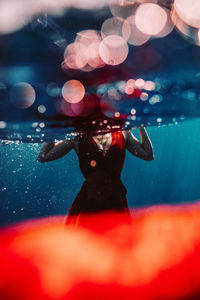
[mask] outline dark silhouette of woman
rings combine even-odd
[[[48,162],[59,158],[67,154],[72,148],[76,151],[79,161],[80,170],[85,178],[85,181],[80,191],[72,205],[69,211],[67,221],[68,222],[74,221],[81,214],[86,214],[105,211],[117,211],[129,213],[126,196],[126,189],[121,180],[121,172],[123,167],[126,149],[134,155],[144,160],[150,161],[153,160],[153,151],[151,143],[147,133],[144,127],[139,128],[141,139],[141,144],[130,131],[120,131],[103,134],[98,133],[94,136],[90,135],[70,140],[65,140],[58,142],[44,143],[40,151],[38,158],[38,162]]]

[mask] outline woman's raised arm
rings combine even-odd
[[[130,131],[124,131],[125,138],[126,142],[126,147],[129,152],[138,157],[144,160],[150,161],[154,159],[153,150],[151,142],[146,131],[144,127],[141,126],[139,129],[141,138],[141,144]]]
[[[37,160],[42,163],[52,161],[62,157],[68,153],[71,149],[75,148],[75,141],[73,140],[65,140],[57,142],[45,143],[43,144],[39,153]]]

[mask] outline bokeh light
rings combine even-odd
[[[96,68],[100,68],[104,66],[105,66],[105,64],[103,60],[101,58],[99,54],[99,48],[101,43],[97,41],[98,42],[95,42],[91,43],[88,47],[88,65],[93,68],[95,69]]]
[[[83,98],[85,94],[85,89],[83,85],[80,81],[76,80],[68,80],[64,85],[62,89],[62,93],[63,97],[67,102],[72,103],[76,103],[80,102]]]
[[[144,89],[148,91],[151,91],[155,89],[155,83],[152,81],[145,81],[144,85]]]
[[[81,43],[83,45],[87,47],[87,46],[91,45],[92,42],[97,42],[101,41],[101,38],[99,32],[95,30],[85,30],[77,33],[77,38],[76,36],[75,42]]]
[[[10,100],[12,104],[18,108],[25,109],[33,105],[34,102],[36,98],[36,94],[34,89],[29,83],[23,82],[19,82],[12,87],[10,93]]]
[[[125,40],[121,37],[117,35],[112,35],[105,37],[101,43],[99,50],[100,56],[103,61],[107,64],[112,65],[116,65],[120,64],[127,58],[128,54],[128,46]]]
[[[72,43],[67,46],[65,51],[64,54],[64,68],[67,67],[73,69],[82,69],[87,64],[88,60],[88,51],[86,47],[82,44],[78,42],[74,42],[76,43]]]
[[[134,14],[137,7],[136,5],[136,1],[134,0],[109,0],[109,4],[110,10],[113,16],[118,17],[125,19],[130,16]]]
[[[129,95],[133,94],[135,85],[135,80],[134,79],[130,79],[126,82],[125,93]]]
[[[2,0],[0,4],[0,33],[4,34],[8,34],[16,31],[20,29],[24,26],[30,21],[31,17],[31,13],[32,13],[28,6],[22,1],[8,1]]]
[[[124,22],[124,20],[120,18],[116,17],[114,17],[106,19],[102,25],[101,29],[101,33],[102,37],[103,38],[109,35],[119,35],[124,37],[124,38],[126,37],[122,35],[122,30]],[[131,32],[130,27],[127,27],[126,34],[126,35],[127,41],[129,37]]]
[[[171,11],[169,9],[163,8],[166,13],[167,17],[167,19],[166,23],[164,27],[164,28],[155,36],[159,38],[167,36],[169,34],[170,34],[174,27],[174,25],[171,19]]]
[[[70,103],[66,101],[63,99],[60,104],[58,108],[59,113],[61,113],[65,115],[66,116],[70,117],[74,117],[78,116],[81,112],[82,108],[82,106],[81,102],[75,103]]]
[[[46,107],[43,105],[39,105],[38,108],[38,112],[41,113],[41,114],[46,112]]]
[[[191,26],[195,27],[200,28],[200,1],[198,0],[175,0],[174,3],[174,7],[177,13],[184,22]]]
[[[83,68],[82,66],[82,70],[88,72],[88,71],[92,71],[93,69],[103,67],[105,64],[101,59],[99,55],[99,49],[101,41],[101,37],[99,32],[95,30],[85,30],[78,33],[76,39],[75,38],[75,43],[79,43],[81,46],[81,55],[82,55],[88,60]],[[87,66],[85,65],[88,64]]]
[[[5,121],[0,121],[0,129],[2,129],[6,128],[7,125]]]
[[[137,46],[139,46],[145,43],[149,40],[150,36],[149,34],[146,34],[138,29],[135,23],[135,16],[131,16],[127,18],[123,25],[122,32],[123,36],[128,42],[130,44]]]
[[[144,33],[147,34],[152,35],[156,35],[163,30],[167,22],[167,15],[164,9],[159,6],[159,5],[152,3],[144,3],[139,6],[136,12],[135,19],[135,23],[138,29]]]

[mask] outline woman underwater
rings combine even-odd
[[[45,143],[43,144],[37,159],[40,163],[52,161],[64,156],[73,148],[78,156],[80,169],[85,179],[82,187],[71,207],[68,214],[67,223],[74,223],[80,214],[107,211],[117,211],[129,213],[126,196],[127,191],[121,180],[121,172],[123,167],[126,149],[134,155],[144,160],[150,161],[153,160],[153,149],[149,138],[145,128],[141,126],[139,130],[141,138],[141,144],[130,131],[116,131],[116,132],[93,135],[88,135],[83,137],[70,140],[65,140],[57,142]]]

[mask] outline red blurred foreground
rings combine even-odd
[[[0,234],[0,300],[10,300],[71,299],[98,300],[123,299],[200,299],[200,203],[192,205],[171,207],[156,207],[148,209],[141,209],[133,212],[133,219],[131,224],[127,224],[123,216],[115,214],[100,215],[87,218],[76,228],[64,225],[64,218],[51,218],[25,223],[2,230]]]

